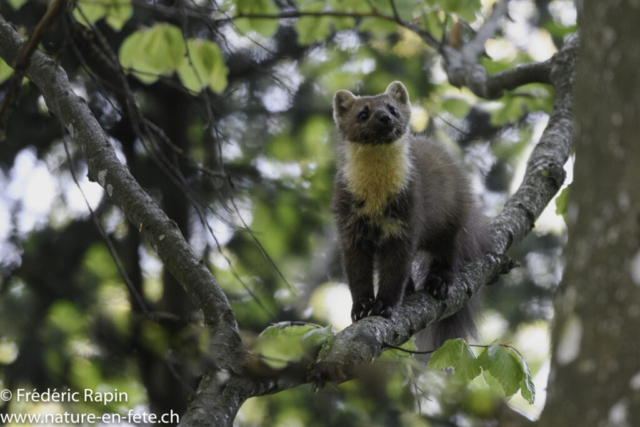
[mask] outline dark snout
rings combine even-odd
[[[391,123],[391,116],[385,113],[383,113],[378,117],[379,123],[380,121],[383,125],[387,125]]]
[[[372,126],[374,127],[375,131],[381,135],[386,135],[393,132],[395,125],[394,121],[390,114],[384,111],[379,111],[374,115],[373,120]]]

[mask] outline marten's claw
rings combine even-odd
[[[430,294],[436,299],[443,300],[447,298],[449,294],[449,286],[440,276],[434,275],[429,275],[425,281],[424,290]]]
[[[372,298],[368,298],[360,298],[356,299],[353,303],[351,315],[352,321],[355,322],[363,318],[368,316],[374,304],[375,300]]]
[[[388,305],[383,302],[379,300],[377,301],[376,301],[371,310],[370,313],[371,316],[381,316],[387,318],[391,318],[391,317],[393,313],[393,307]]]

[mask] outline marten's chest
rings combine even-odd
[[[388,205],[409,183],[411,170],[411,162],[408,141],[404,140],[399,140],[393,143],[382,145],[368,145],[346,142],[344,154],[344,173],[348,190],[360,201],[354,208],[357,214],[377,217],[377,221],[381,220]]]

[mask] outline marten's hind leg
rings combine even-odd
[[[442,241],[435,247],[431,247],[427,249],[431,256],[431,260],[426,278],[424,284],[424,291],[429,293],[437,299],[446,299],[450,293],[450,289],[453,284],[458,267],[459,250],[458,250],[456,238],[450,238]]]

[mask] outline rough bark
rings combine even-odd
[[[211,273],[203,262],[197,258],[173,221],[171,221],[133,177],[126,166],[119,161],[105,134],[84,100],[73,92],[65,72],[56,62],[36,49],[27,68],[27,76],[41,91],[49,109],[64,125],[75,142],[80,145],[88,166],[90,180],[99,183],[105,190],[115,205],[121,209],[159,255],[165,265],[189,295],[196,306],[203,311],[206,324],[211,329],[213,345],[211,349],[212,356],[220,368],[240,371],[244,353],[234,314],[225,295]],[[14,28],[0,16],[0,56],[7,64],[13,64],[24,42]]]
[[[579,14],[581,33],[580,63],[576,83],[576,159],[567,215],[569,232],[564,276],[554,302],[555,317],[552,335],[553,350],[547,402],[539,424],[545,426],[640,426],[640,346],[637,335],[640,328],[640,145],[637,139],[640,134],[640,49],[639,4],[632,2],[604,2],[586,0]]]

